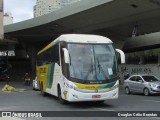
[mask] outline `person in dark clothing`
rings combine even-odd
[[[31,86],[30,85],[31,81],[30,77],[28,73],[25,73],[24,80],[25,81],[25,85]]]

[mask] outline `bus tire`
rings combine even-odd
[[[43,90],[43,84],[41,82],[40,87],[41,95],[46,96],[46,94]]]
[[[59,85],[58,86],[58,99],[61,104],[66,104],[66,101],[62,98],[61,89]]]

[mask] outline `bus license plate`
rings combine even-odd
[[[97,98],[101,98],[101,95],[92,95],[93,100],[94,99]]]

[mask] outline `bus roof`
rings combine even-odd
[[[60,36],[62,42],[63,41],[69,42],[82,43],[111,43],[113,42],[109,39],[105,37],[97,35],[93,35],[81,34],[65,34]]]
[[[55,44],[61,41],[63,41],[71,43],[92,43],[99,44],[103,43],[108,44],[113,42],[109,39],[109,38],[97,35],[80,34],[65,34],[63,35],[62,35],[53,41],[44,48],[38,52],[38,56],[40,54],[51,47]]]

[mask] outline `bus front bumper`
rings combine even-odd
[[[88,93],[82,92],[81,92],[71,89],[67,90],[69,91],[67,92],[71,94],[67,94],[65,99],[70,102],[86,101],[101,101],[111,99],[117,99],[118,97],[118,93],[119,89],[118,87],[113,90],[106,92]]]

